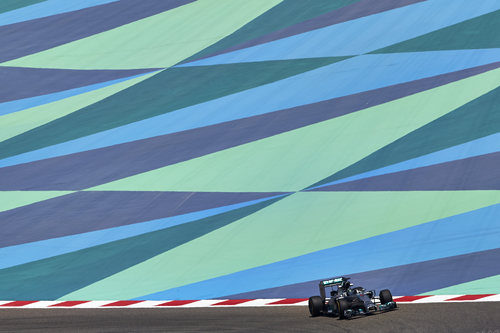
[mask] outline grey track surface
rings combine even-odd
[[[0,309],[0,332],[173,332],[350,332],[486,332],[496,333],[500,332],[500,302],[490,303],[416,304],[403,304],[395,311],[349,320],[342,320],[326,317],[311,318],[306,307],[241,308],[143,309]]]

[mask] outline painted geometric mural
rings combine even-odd
[[[374,289],[389,288],[397,295],[500,293],[500,0],[437,0],[1,0],[0,15],[0,299],[49,300],[251,298],[306,297],[316,293],[317,280],[339,275],[349,275],[354,282]]]

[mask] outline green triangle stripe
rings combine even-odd
[[[372,53],[414,52],[421,51],[453,50],[466,49],[500,48],[500,10],[498,10],[439,30],[393,45],[371,52]]]
[[[281,2],[281,0],[198,0],[164,12],[100,33],[47,50],[3,63],[3,65],[10,66],[46,68],[91,69],[118,69],[163,68],[170,67],[225,37],[255,18]]]
[[[390,232],[484,207],[500,202],[500,191],[417,191],[407,192],[298,192],[249,216],[190,242],[173,249],[68,295],[62,299],[129,299],[201,281],[271,263]]]
[[[293,25],[315,17],[327,12],[352,4],[360,0],[338,0],[334,1],[328,0],[285,0],[245,25],[230,35],[185,60],[184,62],[205,57],[224,50],[236,45],[243,43],[270,33]]]
[[[214,216],[157,231],[89,248],[66,254],[0,270],[0,294],[2,299],[47,300],[55,299],[107,277],[150,258],[200,237],[271,205],[282,198],[276,198]]]
[[[56,197],[71,193],[74,193],[71,191],[0,191],[0,212],[20,207],[34,203],[50,199]]]
[[[262,62],[178,68],[171,68],[157,74],[152,77],[99,102],[92,104],[72,113],[0,143],[0,159],[75,139],[131,123],[238,92],[279,80],[343,60],[348,57],[318,58]],[[39,118],[46,116],[40,114]]]
[[[464,283],[444,288],[431,291],[421,294],[422,295],[458,295],[467,294],[471,295],[478,294],[500,294],[500,275],[497,275],[485,278],[471,281]]]
[[[118,92],[134,85],[158,73],[155,72],[121,82],[115,84],[85,93],[73,96],[46,104],[0,116],[0,127],[2,130],[0,133],[0,142],[4,141],[10,138],[21,134],[25,132],[43,125],[100,101]]]
[[[379,150],[344,169],[311,186],[317,186],[351,176],[397,163],[434,152],[496,133],[500,132],[500,91],[500,87],[466,104],[436,120],[395,141]]]
[[[47,0],[1,0],[0,5],[0,13],[2,13],[10,11],[42,2]]]
[[[398,139],[491,90],[499,85],[500,69],[495,70],[370,108],[284,133],[165,167],[98,186],[94,190],[216,191],[237,192],[291,192],[301,190],[343,169]]]

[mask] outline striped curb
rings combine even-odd
[[[280,298],[276,299],[237,299],[197,300],[166,300],[158,301],[136,300],[100,301],[0,301],[0,308],[188,308],[211,307],[252,307],[275,306],[306,306],[308,302],[307,298]],[[461,302],[491,302],[500,301],[500,294],[482,294],[478,295],[436,295],[414,296],[398,296],[394,297],[394,301],[398,303],[438,303]]]

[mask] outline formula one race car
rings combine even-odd
[[[320,296],[313,296],[309,298],[309,309],[311,316],[328,315],[337,316],[341,319],[348,319],[357,315],[366,315],[375,312],[392,310],[397,308],[397,304],[393,300],[391,293],[388,289],[381,290],[378,297],[375,296],[375,290],[368,291],[361,287],[352,288],[352,284],[347,280],[351,279],[343,276],[322,281],[319,284]],[[325,287],[331,287],[330,298],[325,297]]]

